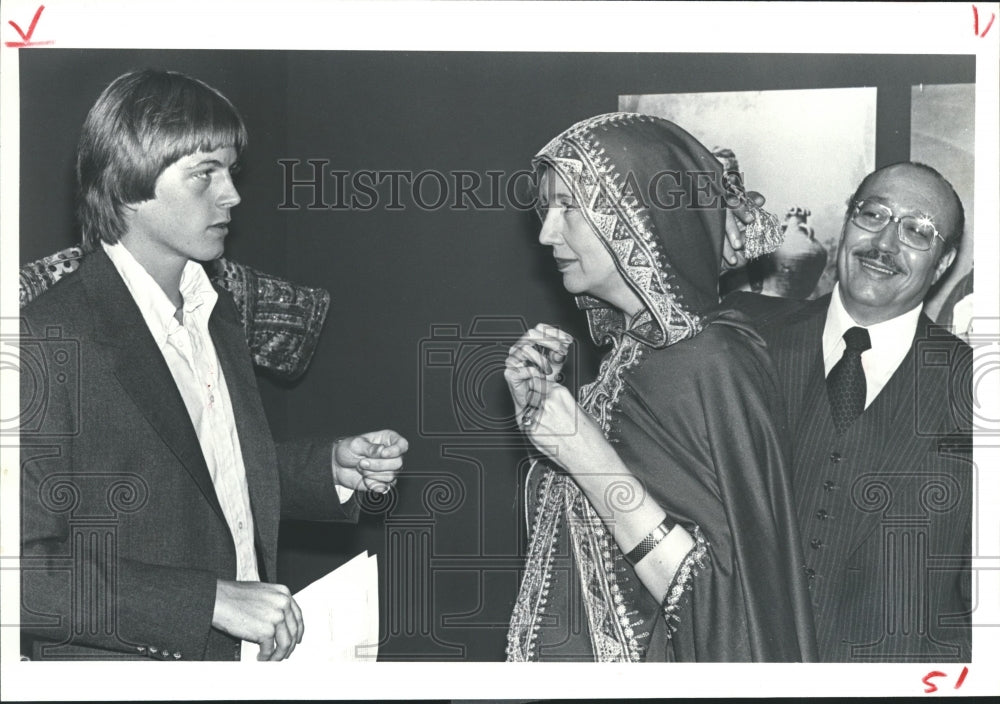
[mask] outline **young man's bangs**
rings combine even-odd
[[[217,124],[188,130],[164,142],[160,162],[160,171],[170,164],[186,156],[199,152],[209,152],[228,147],[234,147],[238,157],[246,145],[246,132],[241,124]]]

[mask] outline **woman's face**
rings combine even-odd
[[[603,245],[584,217],[571,189],[554,169],[548,168],[542,172],[539,184],[539,206],[544,218],[538,242],[552,247],[556,266],[563,276],[563,286],[572,294],[589,294],[613,304],[627,312],[638,299],[622,278],[611,255]]]

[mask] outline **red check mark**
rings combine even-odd
[[[51,40],[45,41],[30,41],[33,35],[42,13],[45,8],[45,5],[40,5],[35,14],[28,28],[27,32],[23,31],[19,25],[12,20],[7,21],[21,37],[23,41],[5,42],[6,47],[18,48],[43,45],[49,45],[55,43]]]
[[[980,38],[984,38],[992,26],[996,17],[995,13],[991,13],[991,16],[984,30],[980,34],[979,27],[979,15],[978,8],[973,4],[974,22],[974,33]]]

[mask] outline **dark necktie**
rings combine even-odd
[[[870,336],[867,330],[861,327],[852,327],[845,332],[843,336],[846,346],[843,356],[830,372],[826,379],[828,395],[832,416],[838,435],[842,435],[864,410],[867,390],[865,377],[861,361],[862,353],[871,348]]]

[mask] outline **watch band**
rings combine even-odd
[[[676,525],[665,518],[662,522],[645,537],[630,551],[625,556],[628,561],[634,566],[645,557],[665,538],[672,528]]]

